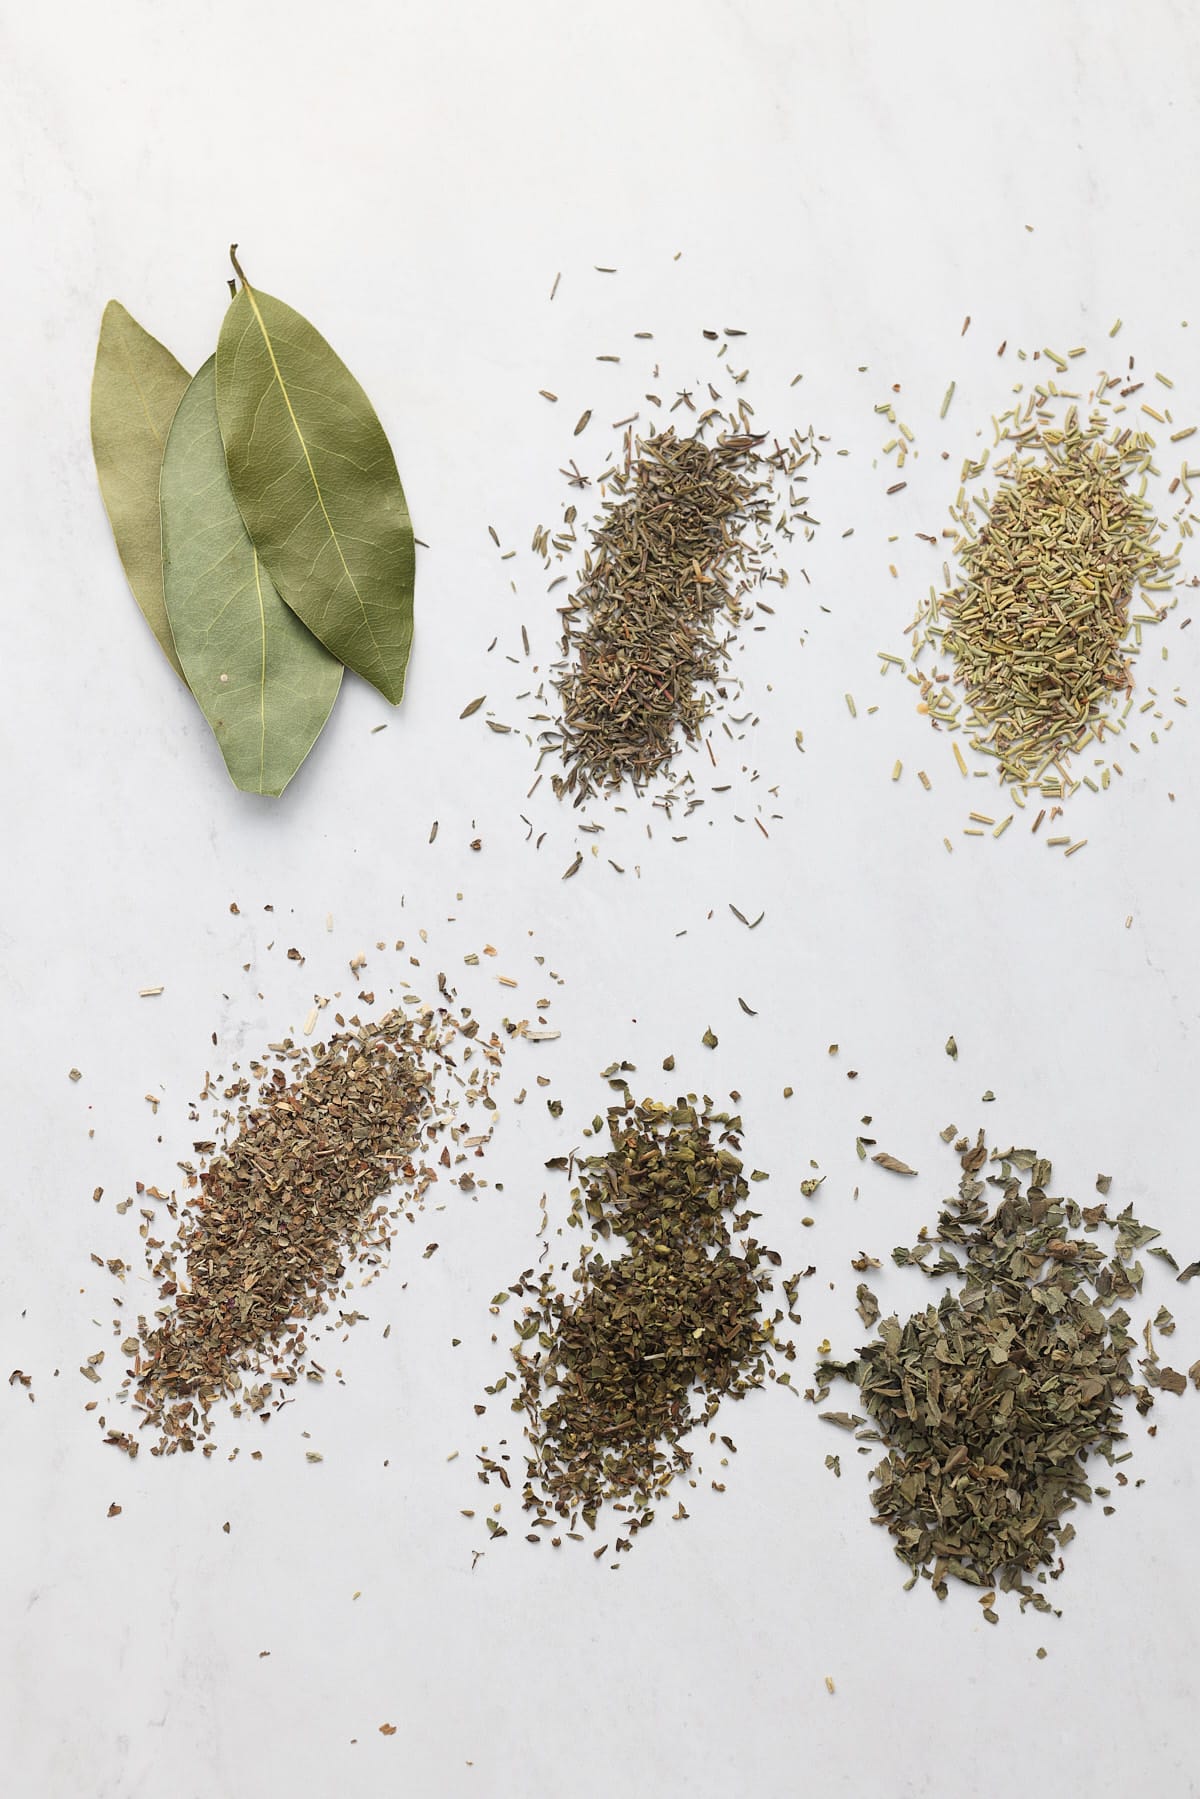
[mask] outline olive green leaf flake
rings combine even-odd
[[[314,326],[286,304],[247,285],[245,277],[223,320],[217,352],[217,409],[232,488],[249,534],[284,601],[333,654],[377,688],[393,705],[402,699],[413,628],[414,540],[409,514],[393,453],[376,413],[358,382]]]
[[[339,689],[342,667],[282,602],[247,534],[230,485],[217,419],[215,358],[210,358],[192,381],[181,402],[168,438],[161,475],[162,551],[167,612],[186,677],[212,729],[235,785],[244,791],[279,795],[300,766],[326,721]]]
[[[170,663],[183,680],[184,674],[172,637],[163,594],[159,509],[159,474],[169,427],[191,377],[165,346],[147,333],[117,301],[111,300],[103,313],[91,391],[91,434],[99,485],[116,543],[133,595]]]

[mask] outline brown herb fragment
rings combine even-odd
[[[875,1163],[888,1170],[904,1176],[915,1176],[917,1171],[902,1161],[886,1152],[880,1152],[873,1155],[871,1159]],[[861,1139],[863,1143],[869,1140]]]

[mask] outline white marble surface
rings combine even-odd
[[[598,1069],[628,1055],[651,1093],[670,1049],[683,1083],[741,1090],[769,1242],[820,1271],[804,1292],[799,1367],[822,1337],[858,1341],[849,1254],[906,1240],[951,1182],[934,1133],[950,1118],[1040,1146],[1081,1195],[1103,1168],[1188,1260],[1200,1253],[1194,1183],[1198,739],[1194,706],[1103,801],[1082,795],[1072,821],[1090,845],[1067,864],[1017,828],[998,844],[962,840],[964,786],[897,681],[880,685],[874,651],[893,646],[937,559],[912,534],[941,528],[956,469],[1017,375],[996,344],[1111,346],[1175,375],[1178,417],[1200,411],[1200,277],[1187,199],[1196,165],[1200,18],[1179,4],[628,3],[475,5],[73,2],[0,11],[6,588],[3,663],[4,1178],[0,1234],[0,1372],[27,1370],[37,1399],[1,1385],[0,1766],[16,1799],[283,1799],[283,1795],[840,1795],[1195,1794],[1198,1398],[1167,1400],[1114,1517],[1082,1516],[1053,1621],[912,1593],[868,1512],[864,1463],[786,1394],[762,1394],[722,1419],[740,1453],[689,1496],[690,1523],[655,1525],[620,1569],[524,1544],[518,1524],[482,1558],[472,1453],[509,1427],[503,1398],[471,1411],[504,1363],[487,1300],[532,1259],[543,1167],[605,1099]],[[338,1358],[347,1383],[305,1392],[269,1426],[264,1461],[126,1460],[101,1447],[76,1368],[107,1333],[113,1284],[87,1258],[133,1252],[130,1222],[111,1211],[137,1178],[166,1185],[193,1141],[186,1103],[210,1068],[281,1035],[369,949],[368,987],[427,979],[488,940],[532,1003],[536,953],[566,979],[552,994],[561,1043],[511,1055],[487,1191],[417,1225]],[[352,362],[392,433],[424,552],[409,699],[397,714],[349,678],[324,741],[281,804],[240,797],[129,601],[92,475],[87,392],[101,307],[114,294],[194,367],[215,342],[231,238],[255,280],[305,310]],[[718,738],[735,791],[695,816],[686,842],[628,840],[624,880],[598,861],[565,886],[572,822],[530,785],[529,752],[456,717],[474,694],[519,723],[518,625],[546,644],[550,603],[523,547],[559,504],[573,418],[633,411],[647,380],[632,331],[650,328],[671,390],[710,367],[700,327],[744,326],[760,419],[814,424],[851,455],[822,463],[813,498],[825,527],[769,628],[738,662],[761,725],[741,747]],[[898,381],[925,452],[889,501],[874,404]],[[852,1137],[862,1112],[924,1175],[909,1187],[860,1177]],[[1196,633],[1175,617],[1145,673],[1196,697]],[[1200,1355],[1196,1290],[1165,1285],[1179,1367]],[[565,1115],[509,1100],[544,1068]],[[798,1185],[812,1157],[829,1173],[805,1231]],[[514,998],[466,969],[481,1008],[510,1009]],[[895,1274],[879,1283],[890,1304],[925,1298]],[[425,966],[370,949],[403,936]],[[486,525],[523,554],[499,563]],[[748,935],[727,906],[767,917]]]

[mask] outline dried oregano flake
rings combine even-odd
[[[517,1390],[512,1409],[524,1415],[527,1447],[523,1504],[541,1532],[575,1534],[580,1520],[593,1530],[606,1504],[619,1514],[617,1550],[627,1549],[675,1480],[692,1469],[695,1451],[684,1442],[690,1432],[711,1422],[724,1398],[738,1398],[772,1378],[789,1385],[789,1374],[775,1374],[774,1358],[794,1359],[794,1346],[775,1337],[783,1312],[765,1310],[779,1256],[749,1235],[754,1219],[740,1153],[740,1119],[687,1098],[670,1105],[648,1099],[635,1105],[622,1078],[613,1082],[623,1096],[606,1114],[611,1147],[579,1164],[570,1223],[591,1226],[568,1289],[561,1290],[552,1272],[528,1273],[511,1289],[524,1303],[512,1352]],[[501,1461],[486,1452],[479,1457],[483,1480],[509,1480]]]

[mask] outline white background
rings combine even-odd
[[[26,1799],[238,1799],[251,1795],[959,1795],[1197,1793],[1196,1398],[1164,1398],[1115,1515],[1081,1514],[1052,1620],[912,1591],[868,1509],[865,1460],[804,1403],[772,1388],[721,1416],[740,1451],[726,1470],[708,1453],[683,1526],[661,1519],[621,1562],[526,1545],[514,1500],[487,1555],[472,1455],[514,1428],[503,1395],[472,1412],[506,1362],[507,1330],[487,1301],[534,1258],[546,1158],[567,1149],[607,1097],[598,1070],[627,1056],[640,1092],[740,1089],[766,1240],[817,1274],[802,1287],[797,1382],[826,1332],[842,1352],[860,1340],[849,1255],[912,1240],[957,1173],[935,1134],[947,1121],[1036,1145],[1083,1200],[1102,1169],[1187,1261],[1200,1253],[1193,1184],[1197,737],[1193,707],[1100,799],[1078,795],[1068,824],[1089,846],[1066,863],[1018,822],[999,843],[961,837],[969,804],[1000,815],[990,783],[964,783],[901,680],[877,675],[940,561],[913,533],[941,530],[960,466],[1019,377],[1014,347],[1090,345],[1089,371],[1120,354],[1174,375],[1177,419],[1200,415],[1200,304],[1193,224],[1200,19],[1183,4],[646,3],[468,5],[108,2],[2,9],[5,590],[3,672],[4,1181],[0,1228],[0,1374],[23,1368],[37,1398],[1,1385],[0,1709],[5,1790]],[[213,1071],[300,1026],[315,994],[356,993],[347,960],[363,950],[374,993],[445,971],[490,1022],[549,996],[561,1042],[510,1051],[487,1187],[408,1227],[329,1383],[241,1437],[243,1455],[128,1461],[103,1446],[79,1363],[110,1340],[115,1284],[88,1254],[136,1256],[135,1217],[112,1212],[137,1178],[167,1187],[194,1137],[187,1101]],[[280,803],[234,793],[201,717],[170,673],[129,598],[93,477],[86,418],[100,311],[114,295],[193,368],[215,345],[232,238],[252,280],[306,312],[361,376],[391,435],[422,539],[410,695],[397,713],[352,677],[311,760]],[[533,780],[528,744],[457,716],[468,699],[523,729],[521,622],[543,670],[555,620],[528,538],[569,497],[558,470],[573,453],[593,472],[659,359],[668,395],[711,371],[702,327],[740,326],[758,420],[777,432],[810,422],[831,441],[811,488],[822,531],[736,665],[761,724],[738,745],[713,737],[732,790],[679,826],[643,809],[602,837],[568,884],[574,823]],[[1187,598],[1148,649],[1141,679],[1199,694]],[[896,383],[923,452],[891,499],[874,408]],[[1176,1366],[1200,1355],[1195,1291],[1156,1277],[1150,1298],[1177,1310]],[[861,1114],[923,1177],[905,1184],[854,1158]],[[925,1285],[888,1269],[875,1283],[889,1305],[923,1305]],[[812,1158],[829,1176],[814,1201],[798,1194]]]

